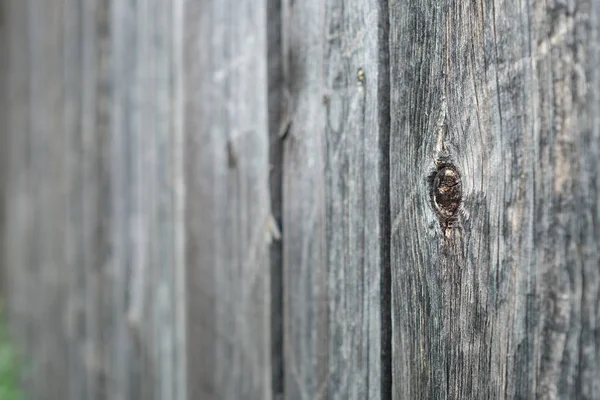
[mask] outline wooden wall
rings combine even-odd
[[[600,398],[600,72],[600,1],[476,0],[468,2],[445,0],[0,0],[0,292],[8,308],[15,344],[23,351],[24,383],[33,399],[409,399]]]

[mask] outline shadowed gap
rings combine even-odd
[[[279,228],[282,229],[283,142],[280,132],[282,122],[285,116],[284,80],[282,36],[282,0],[267,0],[267,56],[268,64],[267,77],[268,81],[269,149],[269,161],[270,167],[269,178],[271,213]],[[283,244],[282,238],[274,238],[270,247],[271,325],[271,349],[272,387],[273,399],[283,399],[284,393],[284,379],[283,316]]]
[[[390,122],[391,118],[389,106],[390,102],[389,32],[390,20],[388,4],[388,0],[379,0],[379,30],[378,34],[379,52],[379,74],[378,91],[380,146],[381,162],[380,169],[380,225],[381,293],[381,400],[392,399],[392,330],[391,307],[391,256],[390,252],[391,234],[390,195]]]

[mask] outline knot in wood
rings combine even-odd
[[[435,172],[432,180],[431,195],[434,207],[439,216],[444,219],[448,219],[452,217],[456,214],[462,198],[462,188],[460,174],[453,165],[443,165]]]

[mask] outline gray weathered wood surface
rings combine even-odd
[[[475,0],[468,2],[444,0],[133,0],[0,0],[0,293],[7,304],[15,342],[26,358],[25,383],[33,399],[401,399],[600,398],[600,198],[600,71],[600,5],[599,1]]]
[[[187,284],[187,318],[189,399],[270,399],[271,395],[270,284],[269,243],[278,235],[269,208],[269,153],[267,86],[266,2],[262,0],[212,0],[186,2],[183,12],[183,75],[185,106],[185,192]]]
[[[597,1],[479,1],[463,2],[422,0],[390,2],[391,128],[391,182],[393,306],[393,367],[394,399],[495,398],[600,398],[600,360],[598,306],[600,282],[598,191],[600,144],[598,52],[600,5]],[[462,202],[453,222],[441,224],[431,204],[428,176],[445,163],[453,163],[461,175]]]
[[[282,120],[290,126],[284,127],[283,182],[284,341],[285,399],[380,399],[381,365],[381,321],[380,305],[381,270],[387,266],[382,260],[380,244],[383,240],[380,218],[383,192],[381,174],[383,160],[382,145],[386,144],[388,129],[380,120],[387,114],[387,41],[380,28],[388,17],[378,1],[286,1],[283,6],[284,50],[284,76],[288,113]]]
[[[48,1],[14,1],[2,2],[7,44],[7,84],[3,152],[6,157],[4,269],[3,281],[18,346],[26,349],[26,383],[34,399],[85,399],[184,398],[181,321],[184,298],[176,283],[182,270],[181,257],[176,254],[176,163],[175,106],[172,79],[174,74],[172,2]]]

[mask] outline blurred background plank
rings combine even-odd
[[[183,379],[181,318],[184,299],[176,280],[183,272],[182,257],[177,254],[176,182],[182,178],[177,175],[177,129],[173,77],[178,67],[173,56],[173,5],[169,2],[138,1],[132,2],[54,0],[50,1],[4,1],[7,47],[7,108],[3,122],[5,162],[4,288],[18,345],[26,350],[26,383],[35,399],[77,399],[184,398]]]
[[[183,75],[185,103],[185,206],[187,277],[187,311],[189,399],[271,399],[270,281],[269,245],[275,233],[269,206],[269,155],[267,85],[266,1],[261,0],[211,0],[186,2],[184,10]]]

